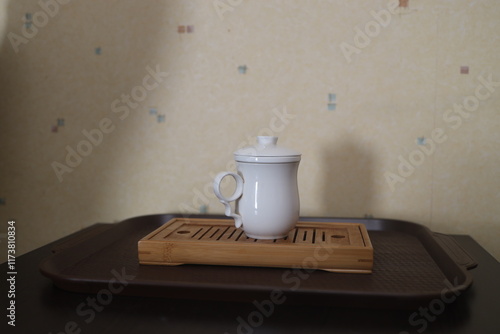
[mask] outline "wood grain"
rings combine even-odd
[[[295,228],[289,232],[288,236],[282,239],[266,240],[260,240],[247,237],[243,230],[235,228],[233,222],[228,220],[174,218],[140,240],[138,244],[139,263],[146,265],[168,265],[193,264],[247,266],[297,268],[317,269],[334,272],[355,273],[371,273],[373,265],[373,248],[364,225],[355,223],[298,222]]]

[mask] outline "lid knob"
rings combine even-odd
[[[278,138],[279,137],[271,136],[257,136],[257,141],[259,145],[261,145],[265,147],[270,146],[274,146],[277,144]]]

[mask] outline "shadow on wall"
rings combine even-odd
[[[324,148],[323,153],[324,176],[322,180],[323,205],[322,212],[329,216],[338,217],[362,217],[372,214],[373,203],[374,199],[374,180],[373,171],[374,159],[373,154],[368,145],[356,142],[351,138],[340,143],[336,146],[329,146]]]
[[[121,167],[119,157],[127,154],[127,148],[121,141],[133,128],[131,118],[122,122],[125,102],[120,102],[122,113],[113,113],[111,106],[114,101],[144,82],[148,66],[154,70],[158,64],[163,45],[157,41],[166,39],[165,12],[176,10],[169,2],[111,1],[1,1],[0,10],[5,11],[0,17],[0,118],[2,149],[0,153],[0,173],[2,177],[2,196],[9,194],[6,203],[0,211],[0,218],[17,218],[21,229],[30,230],[18,244],[21,253],[89,225],[103,208],[100,199],[102,190],[117,180],[106,176],[118,174]],[[80,144],[81,151],[91,151],[69,172],[62,174],[62,180],[57,177],[52,164],[55,160],[66,166],[68,146],[77,151],[79,144],[91,141],[83,135],[83,130],[99,129],[104,118],[110,118],[116,130],[107,133],[102,142],[91,147]],[[149,103],[145,98],[140,105]],[[153,85],[154,81],[149,79],[148,84]],[[112,128],[108,121],[107,129]],[[137,110],[130,110],[131,115]]]

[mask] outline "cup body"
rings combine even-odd
[[[299,198],[297,180],[297,174],[299,163],[298,161],[289,163],[251,163],[237,162],[237,169],[238,173],[242,178],[244,183],[242,195],[236,202],[235,212],[241,216],[242,220],[243,229],[248,237],[259,239],[273,239],[282,238],[286,236],[290,230],[294,228],[299,218],[300,205]]]

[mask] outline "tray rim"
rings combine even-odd
[[[228,220],[232,219],[221,215],[209,215],[169,213],[170,214],[155,214],[132,217],[115,224],[113,228],[107,229],[100,234],[67,247],[41,261],[39,269],[42,274],[52,280],[55,285],[65,290],[86,293],[95,293],[99,291],[103,284],[107,284],[109,279],[88,279],[65,273],[57,267],[57,261],[69,257],[78,261],[78,252],[70,252],[76,248],[80,248],[85,245],[89,246],[86,253],[92,252],[92,254],[112,243],[106,236],[113,235],[116,229],[126,228],[130,225],[146,219],[151,220],[150,224],[155,224],[155,229],[174,217],[210,218]],[[467,290],[473,283],[472,275],[468,269],[474,268],[477,264],[466,266],[456,263],[452,256],[443,248],[439,244],[428,227],[420,224],[402,220],[379,218],[309,217],[311,216],[301,217],[299,221],[325,222],[358,223],[364,224],[368,232],[373,231],[382,231],[387,224],[395,230],[401,230],[401,226],[405,224],[416,232],[415,236],[419,238],[427,238],[433,245],[433,249],[425,248],[435,261],[433,254],[439,253],[441,260],[436,262],[445,277],[452,283],[455,279],[442,270],[443,261],[460,276],[458,284],[448,291],[453,292],[461,292]],[[364,301],[362,307],[385,308],[395,308],[386,303],[380,304],[380,297],[390,300],[399,308],[404,307],[412,308],[433,298],[439,297],[440,291],[419,294],[403,292],[387,292],[382,295],[373,293],[369,294],[350,291],[335,290],[333,294],[331,290],[310,289],[292,292],[297,297],[291,303],[311,304],[311,296],[325,297],[325,292],[330,297],[337,296],[339,301],[347,302],[341,306],[354,307],[361,307],[355,303],[348,303],[351,297],[361,297]],[[167,294],[166,298],[199,299],[214,299],[213,290],[229,292],[229,300],[234,300],[235,292],[251,292],[269,293],[270,288],[265,286],[253,286],[248,284],[237,287],[225,287],[215,282],[205,282],[194,287],[188,283],[170,282],[154,286],[159,291]],[[158,293],[142,293],[139,285],[130,284],[121,294],[139,296],[158,296]],[[175,293],[175,289],[180,289],[184,292],[188,290],[207,294],[207,298],[200,296],[193,297],[181,296]],[[314,301],[313,304],[321,304],[332,305],[321,297],[322,301]],[[283,270],[283,268],[258,268],[262,270]],[[87,255],[80,255],[80,261]],[[225,300],[224,296],[215,299]]]

